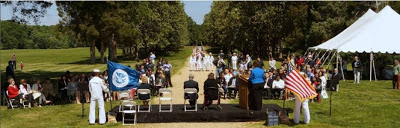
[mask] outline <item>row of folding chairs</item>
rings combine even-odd
[[[151,91],[148,89],[138,89],[137,92],[138,96],[141,101],[147,101],[148,103],[147,110],[144,111],[140,109],[142,105],[138,104],[135,103],[137,102],[132,101],[128,92],[121,92],[120,94],[120,98],[123,99],[128,99],[126,100],[122,100],[122,101],[119,108],[119,112],[121,112],[123,117],[122,121],[123,125],[132,125],[136,125],[137,113],[140,112],[151,112],[151,98],[148,98],[144,99],[139,97],[142,95],[150,95],[151,97]],[[172,104],[173,106],[172,99],[172,90],[165,88],[163,88],[158,91],[163,95],[159,97],[159,112],[171,112],[173,111]],[[188,88],[184,90],[185,95],[186,94],[197,94],[197,89],[193,88]],[[187,109],[186,104],[186,100],[188,100],[185,96],[184,105],[184,110],[187,111],[197,111],[197,104],[196,102],[195,108],[196,109],[192,110]],[[134,119],[126,119],[125,116],[127,114],[133,114]],[[168,106],[163,105],[162,102],[169,102]],[[131,123],[132,124],[125,123],[125,121],[133,121],[133,124]],[[169,107],[166,110],[165,107]]]
[[[18,101],[14,99],[10,99],[8,93],[8,89],[6,92],[7,102],[7,106],[11,108],[11,109],[18,108],[19,106],[19,101]],[[31,106],[30,105],[29,100],[23,99],[22,102],[22,106],[23,108]]]

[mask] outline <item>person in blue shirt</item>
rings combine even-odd
[[[260,64],[258,60],[257,60],[253,62],[253,67],[254,67],[251,71],[250,76],[248,80],[249,84],[250,82],[251,84],[249,87],[250,92],[249,93],[249,109],[254,110],[260,111],[262,108],[262,97],[263,89],[266,77],[265,77],[263,68],[261,70]]]

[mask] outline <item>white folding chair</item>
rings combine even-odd
[[[120,110],[122,113],[122,117],[123,117],[122,121],[123,125],[136,125],[137,115],[136,103],[133,101],[124,101],[121,103]],[[125,114],[133,114],[134,116],[134,118],[132,119],[125,119]],[[134,121],[134,123],[132,124],[126,124],[125,121]],[[130,109],[125,109],[128,108]]]
[[[139,100],[143,101],[147,101],[148,103],[148,110],[146,111],[141,111],[140,106],[142,105],[138,104],[138,112],[150,112],[151,110],[151,94],[150,96],[151,92],[150,89],[138,89],[137,91],[139,99]],[[149,95],[150,97],[150,98],[142,100],[140,99],[140,95]]]
[[[184,88],[184,94],[187,95],[185,94],[192,95],[197,95],[197,89],[195,88],[186,88],[185,90]],[[185,113],[187,111],[197,111],[197,103],[196,101],[195,108],[194,110],[188,110],[186,104],[186,100],[188,100],[185,95],[184,97],[184,109]]]
[[[119,112],[121,112],[122,103],[128,101],[130,101],[130,97],[128,93],[124,92],[120,92],[119,95],[120,100],[119,98],[120,101],[121,99]]]
[[[172,112],[173,108],[172,110],[172,90],[165,88],[163,88],[159,90],[160,94],[164,95],[161,97],[159,97],[159,112]],[[161,102],[163,101],[169,101],[169,110],[162,110],[162,107]]]
[[[15,99],[11,99],[7,96],[9,96],[8,93],[8,89],[6,92],[7,99],[7,103],[10,108],[11,106],[11,110],[12,109],[19,107],[18,105],[19,101],[17,101],[17,104],[12,104],[15,103]]]

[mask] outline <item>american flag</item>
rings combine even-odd
[[[293,68],[293,67],[289,62],[288,67],[288,74],[286,77],[285,84],[286,84],[285,88],[290,91],[294,93],[301,101],[304,101],[306,99],[311,99],[318,95],[317,94],[315,90],[311,85],[312,84],[308,83],[306,79],[302,76],[298,70]]]

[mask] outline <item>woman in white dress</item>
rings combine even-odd
[[[193,53],[190,59],[190,71],[194,70],[195,68],[196,59],[194,54]]]
[[[198,55],[197,65],[198,63],[198,70],[201,71],[203,70],[203,58],[200,52]]]
[[[214,63],[214,58],[211,52],[209,54],[209,58],[208,63],[209,67],[213,72],[214,66],[213,61]]]
[[[208,71],[209,69],[209,63],[208,65],[209,61],[208,63],[209,59],[209,55],[207,55],[204,53],[203,53],[205,57],[203,58],[203,62],[204,70]]]

